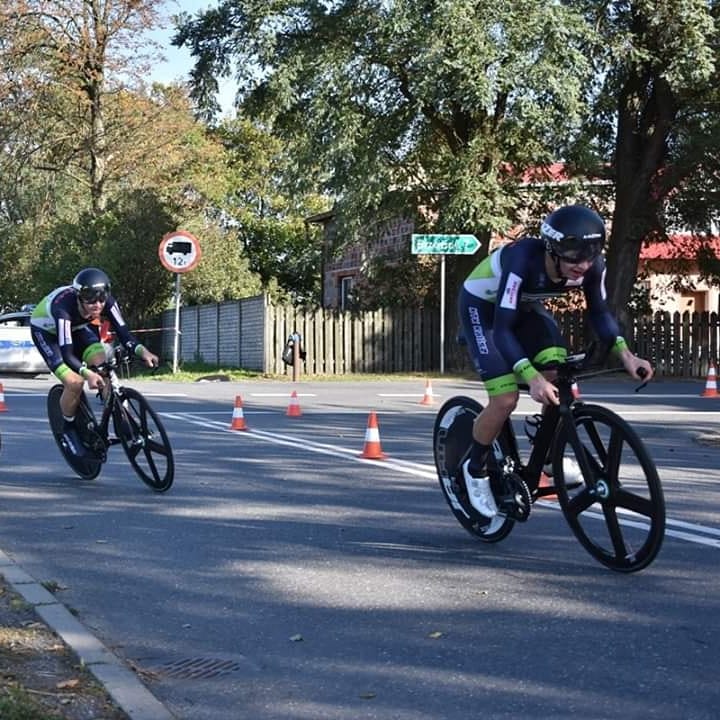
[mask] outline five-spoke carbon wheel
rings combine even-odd
[[[157,492],[165,492],[171,487],[174,479],[174,462],[172,450],[167,434],[158,416],[143,396],[137,391],[131,388],[123,388],[121,392],[121,400],[113,409],[113,420],[116,433],[130,462],[138,476],[151,488]]]
[[[573,416],[579,443],[573,440],[573,428],[563,424],[559,430],[553,467],[559,501],[566,519],[579,541],[588,552],[606,566],[619,572],[634,572],[647,567],[656,557],[662,544],[665,528],[665,507],[663,493],[656,467],[639,437],[626,421],[608,409],[595,405],[582,404],[573,407]],[[582,482],[566,483],[563,474],[563,457],[574,459],[582,471]]]
[[[473,536],[487,543],[498,542],[507,536],[513,528],[514,520],[500,513],[493,518],[486,518],[475,511],[469,503],[461,466],[469,454],[472,443],[472,428],[475,419],[482,409],[478,402],[470,398],[459,396],[449,399],[440,409],[436,417],[433,436],[434,457],[441,490],[451,510],[460,524]]]

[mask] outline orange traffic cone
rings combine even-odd
[[[0,412],[4,412],[7,411],[7,407],[5,403],[3,386],[1,382],[0,384]]]
[[[359,456],[366,459],[372,459],[379,460],[384,459],[388,456],[382,451],[376,414],[373,410],[369,415],[363,451]]]
[[[540,479],[538,486],[538,489],[542,489],[547,488],[554,487],[554,482],[545,472],[541,472]],[[541,499],[557,500],[558,499],[556,494],[544,494],[540,495]]]
[[[714,364],[710,364],[708,374],[704,391],[701,393],[701,397],[718,397],[717,383],[716,378],[716,370]]]
[[[302,414],[299,403],[296,391],[293,391],[291,395],[290,401],[288,406],[286,415],[289,417],[298,417]]]
[[[243,405],[241,395],[236,395],[232,418],[231,427],[232,430],[239,430],[241,431],[248,430],[243,413]]]
[[[426,405],[433,405],[433,394],[431,382],[429,379],[426,382],[425,391],[424,395],[419,404]]]

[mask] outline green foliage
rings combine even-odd
[[[650,234],[663,234],[666,211],[680,220],[680,225],[695,227],[709,216],[700,207],[707,201],[716,202],[707,179],[717,172],[718,138],[716,123],[717,96],[716,77],[718,38],[716,25],[717,3],[704,0],[674,0],[661,3],[645,0],[621,3],[585,1],[573,2],[599,30],[598,42],[587,48],[595,63],[597,82],[588,87],[588,109],[584,131],[573,151],[574,158],[586,165],[603,166],[614,183],[615,205],[608,255],[610,304],[622,318],[627,314],[636,275],[640,245]],[[717,203],[709,214],[717,214]]]
[[[223,122],[212,134],[224,147],[223,168],[229,190],[219,201],[222,212],[221,222],[228,228],[228,238],[233,238],[248,261],[250,270],[258,275],[264,289],[276,297],[283,296],[293,303],[311,303],[319,301],[322,264],[322,239],[316,226],[305,224],[305,218],[327,207],[327,201],[312,193],[305,193],[293,186],[288,148],[276,137],[246,119]]]
[[[171,274],[161,266],[158,255],[159,242],[163,235],[175,229],[177,220],[172,210],[150,192],[132,191],[115,199],[104,213],[85,212],[77,223],[59,220],[42,242],[38,256],[44,258],[44,262],[37,268],[35,274],[43,294],[60,285],[69,284],[76,273],[85,266],[97,266],[103,268],[112,279],[114,295],[118,298],[129,325],[136,326],[166,307],[172,295]]]
[[[590,175],[610,179],[612,186],[591,191],[617,206],[609,252],[611,289],[616,307],[626,309],[637,266],[637,250],[646,232],[674,226],[709,232],[718,214],[719,148],[716,1],[688,0],[614,2],[590,0],[455,0],[310,3],[291,0],[281,4],[231,0],[181,21],[176,39],[196,56],[194,97],[206,111],[220,75],[236,73],[241,116],[209,127],[193,117],[193,107],[183,87],[132,85],[126,81],[137,68],[118,39],[129,41],[151,23],[159,0],[103,0],[103,7],[127,9],[126,21],[113,14],[101,55],[87,54],[96,38],[70,3],[54,0],[46,6],[68,21],[69,37],[61,43],[48,16],[28,17],[22,0],[10,0],[0,11],[0,233],[0,305],[13,306],[35,300],[92,261],[111,272],[128,318],[139,323],[172,301],[172,276],[157,262],[157,244],[164,233],[182,226],[198,236],[204,253],[199,267],[182,277],[184,302],[211,302],[265,291],[297,303],[318,302],[322,269],[321,237],[304,219],[333,206],[339,242],[357,242],[379,218],[414,215],[418,230],[475,233],[486,249],[491,233],[535,225],[550,204],[578,198],[578,186],[539,187],[520,183],[522,171],[563,157]],[[358,286],[358,303],[401,302],[409,295],[433,297],[433,272],[415,257],[392,264],[370,257],[367,287]],[[470,258],[449,258],[451,292]],[[718,276],[711,257],[699,255],[707,277]]]
[[[283,5],[227,0],[217,9],[184,20],[176,40],[189,46],[196,58],[195,98],[206,101],[216,74],[236,65],[241,107],[290,144],[297,164],[293,171],[297,184],[316,185],[338,199],[336,210],[349,237],[372,215],[422,206],[438,229],[481,231],[508,227],[517,199],[512,171],[557,157],[580,120],[581,92],[589,67],[582,51],[588,30],[581,18],[564,4],[543,1],[506,3],[447,0],[419,5],[412,2],[343,2],[322,6],[293,1]]]
[[[321,244],[317,228],[307,227],[300,218],[290,219],[261,218],[245,213],[240,219],[241,223],[238,233],[238,237],[249,260],[250,268],[260,277],[265,288],[275,285],[285,290],[293,303],[302,304],[310,304],[318,301],[322,266],[321,260],[322,254]]]
[[[36,702],[28,692],[21,688],[17,688],[10,687],[0,689],[0,716],[5,720],[61,720],[60,716],[49,712],[42,708],[40,704]]]
[[[58,223],[45,241],[39,252],[47,260],[36,272],[44,294],[59,284],[69,283],[80,268],[92,265],[102,267],[111,277],[114,292],[131,327],[140,327],[173,304],[175,275],[163,267],[157,254],[162,236],[179,228],[178,212],[149,191],[136,190],[119,196],[101,216],[88,211],[78,223]],[[197,236],[203,253],[197,267],[181,276],[182,301],[188,304],[215,302],[258,294],[261,288],[260,280],[250,270],[232,234],[217,227],[190,219],[183,227]]]
[[[181,276],[181,291],[184,304],[203,304],[258,295],[262,290],[261,279],[251,268],[247,258],[239,245],[234,232],[213,225],[190,221],[183,226],[197,237],[202,251],[201,260],[197,267]]]
[[[365,273],[352,288],[352,296],[350,305],[353,310],[374,310],[383,307],[406,307],[439,306],[440,264],[437,256],[415,256],[410,254],[409,249],[399,257],[388,258],[381,255],[370,261]]]

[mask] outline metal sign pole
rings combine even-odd
[[[175,318],[174,337],[173,360],[173,373],[177,373],[178,369],[179,338],[180,336],[180,280],[181,274],[176,272],[175,277]]]
[[[445,254],[441,254],[441,261],[440,294],[440,375],[444,374],[445,361],[445,352],[444,348],[445,342],[445,284],[446,258]]]
[[[298,382],[300,378],[300,335],[294,331],[293,336],[293,368],[292,372],[293,376],[293,382]]]
[[[199,242],[195,236],[185,230],[177,230],[163,236],[158,247],[158,253],[161,263],[166,269],[175,274],[175,320],[173,358],[173,373],[177,373],[178,369],[179,341],[181,332],[180,319],[180,275],[193,269],[198,263],[202,255]]]

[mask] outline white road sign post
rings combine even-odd
[[[180,275],[191,270],[199,263],[201,256],[201,250],[199,242],[195,236],[185,230],[178,230],[164,235],[158,249],[159,258],[163,266],[170,271],[175,273],[175,320],[173,358],[173,373],[177,373],[178,365],[179,340],[180,332]]]
[[[480,247],[480,243],[474,235],[470,234],[411,234],[411,254],[433,254],[441,256],[440,292],[440,374],[444,374],[445,361],[445,254],[474,254]]]

